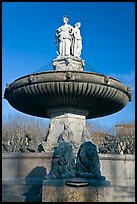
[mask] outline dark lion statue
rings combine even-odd
[[[90,178],[102,180],[105,180],[105,177],[101,175],[100,168],[99,158],[97,150],[96,145],[89,141],[82,144],[81,145],[77,155],[76,167],[77,171],[77,176],[79,177],[86,178]]]
[[[56,148],[54,152],[52,162],[51,169],[50,173],[44,178],[68,178],[75,177],[76,175],[76,168],[75,161],[72,150],[72,146],[67,142],[63,141],[59,143],[59,144]]]

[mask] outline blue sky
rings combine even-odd
[[[81,57],[86,62],[85,71],[94,71],[111,76],[119,80],[126,85],[130,86],[132,93],[132,101],[122,110],[109,116],[93,119],[92,121],[102,126],[111,127],[118,123],[134,121],[135,115],[135,36],[135,2],[3,2],[2,5],[2,94],[4,94],[6,83],[10,83],[19,77],[39,71],[50,70],[53,68],[51,66],[52,60],[56,58],[55,32],[57,28],[63,25],[62,16],[67,15],[69,18],[69,22],[73,27],[77,21],[81,21],[81,33],[83,40],[82,42],[83,46]],[[2,99],[2,113],[3,119],[9,114],[23,114],[11,107],[5,99]]]

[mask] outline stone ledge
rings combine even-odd
[[[135,179],[111,179],[111,185],[113,186],[126,187],[135,187]]]
[[[111,185],[110,181],[104,180],[103,181],[95,179],[87,179],[76,177],[75,178],[59,179],[47,179],[43,180],[43,186],[65,186],[67,181],[72,182],[77,184],[78,183],[87,183],[90,185],[88,186],[96,187],[109,186]]]
[[[51,159],[53,154],[53,152],[49,153],[50,152],[46,153],[42,153],[36,152],[38,153],[2,153],[2,159],[14,159],[18,158],[16,159],[32,158],[38,158],[47,159],[45,158]],[[100,160],[122,160],[131,161],[135,161],[135,155],[129,155],[113,154],[103,154],[99,153],[99,156]]]
[[[6,178],[2,179],[2,185],[27,185],[25,184],[29,185],[33,184],[37,185],[41,185],[43,182],[43,178],[33,178],[33,177],[28,179],[28,178],[23,177],[19,177],[17,178]]]
[[[100,160],[106,160],[104,159],[109,160],[122,160],[131,161],[135,161],[135,155],[131,155],[123,154],[124,155],[120,154],[103,154],[99,153]]]
[[[35,152],[37,153],[2,153],[2,159],[23,159],[27,158],[27,159],[32,158],[36,158],[47,159],[45,158],[50,159],[51,159],[53,154],[53,152],[47,153],[43,152],[45,153]]]

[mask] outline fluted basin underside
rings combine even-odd
[[[20,111],[32,115],[42,117],[49,118],[47,111],[49,108],[60,107],[67,107],[84,109],[89,111],[89,114],[87,115],[87,119],[92,118],[100,117],[112,114],[124,108],[131,99],[131,94],[130,90],[126,86],[116,79],[95,73],[87,72],[69,71],[51,71],[49,72],[43,72],[25,76],[20,78],[16,80],[8,86],[5,90],[4,98],[7,99],[11,106]]]

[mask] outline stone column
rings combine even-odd
[[[83,130],[85,127],[86,123],[85,119],[88,112],[87,110],[78,109],[74,108],[62,107],[64,108],[52,108],[48,110],[48,112],[50,119],[50,125],[49,132],[47,136],[47,141],[45,144],[45,150],[46,152],[50,151],[54,151],[54,146],[55,148],[58,144],[58,141],[61,136],[62,136],[64,140],[71,143],[74,149],[74,152],[78,152],[77,151],[81,143],[81,138]]]

